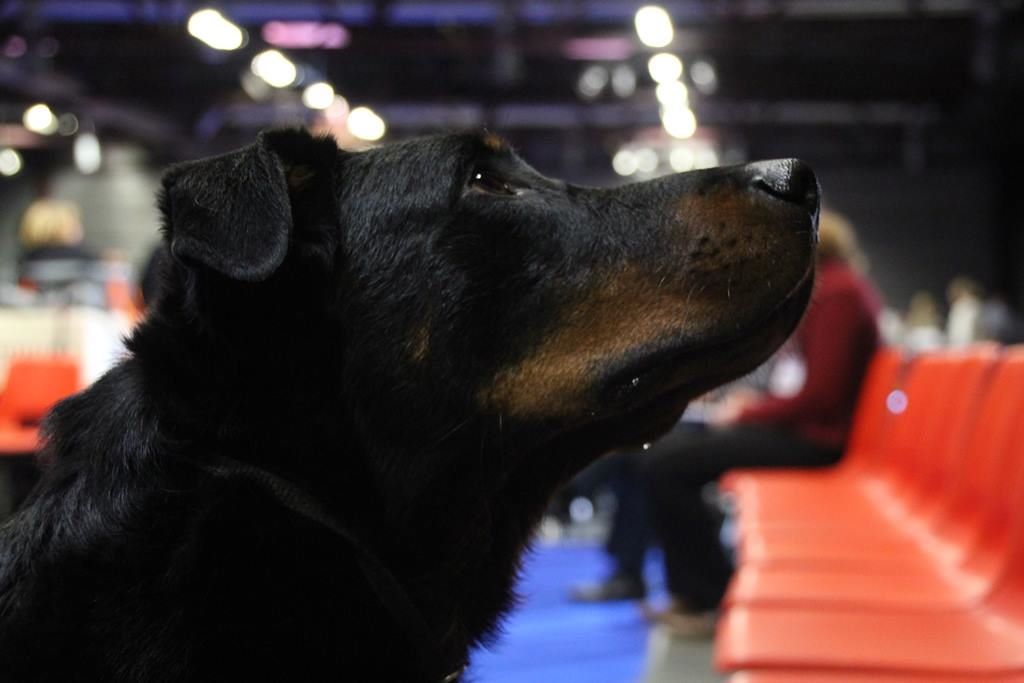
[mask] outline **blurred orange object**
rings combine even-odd
[[[1024,347],[1006,350],[983,379],[978,379],[990,349],[925,356],[907,386],[911,407],[930,394],[940,394],[941,402],[924,401],[938,416],[908,410],[906,414],[921,425],[911,457],[883,467],[874,486],[851,480],[862,493],[843,502],[862,501],[855,511],[863,521],[858,534],[848,510],[830,535],[797,531],[792,538],[805,549],[807,560],[772,569],[743,565],[731,592],[732,604],[719,624],[715,661],[723,669],[749,671],[737,681],[770,683],[774,680],[799,681],[798,672],[808,681],[904,680],[953,681],[1017,681],[1024,678],[1024,510],[1018,502],[1024,489],[1024,422],[1019,419],[1024,399]],[[944,380],[929,387],[920,386],[924,367],[940,368],[951,359],[959,366],[955,381]],[[813,549],[838,558],[841,549],[847,560],[823,570]],[[883,470],[899,465],[899,477]]]
[[[78,391],[81,387],[80,367],[77,358],[61,355],[48,356],[30,356],[11,359],[9,364],[7,380],[3,391],[0,395],[0,455],[8,455],[29,453],[35,450],[38,442],[38,425],[46,413],[60,400]]]
[[[907,538],[886,521],[908,519],[919,506],[931,508],[949,501],[965,439],[973,424],[977,408],[999,353],[995,347],[984,346],[973,350],[930,354],[915,361],[907,374],[902,411],[891,416],[883,442],[869,467],[861,467],[822,486],[811,482],[792,487],[784,497],[779,489],[761,488],[740,498],[742,517],[740,549],[744,564],[801,564],[842,565],[868,558],[880,558],[881,565],[905,552]],[[875,552],[862,552],[867,545]]]
[[[803,603],[833,606],[846,605],[921,610],[957,608],[982,599],[1006,564],[1019,493],[1024,487],[1024,455],[1014,441],[1024,436],[1019,425],[1024,408],[1024,348],[1007,351],[986,388],[965,442],[951,444],[960,451],[951,492],[943,497],[939,488],[932,489],[935,498],[947,498],[940,506],[919,505],[900,522],[886,518],[866,531],[831,534],[845,538],[851,551],[863,550],[865,533],[887,541],[892,550],[884,560],[899,572],[865,571],[863,564],[828,569],[812,566],[748,566],[739,570],[729,591],[728,602],[755,603]],[[804,534],[802,541],[811,546],[814,539]]]
[[[1024,683],[1024,675],[966,676],[929,674],[920,676],[905,673],[897,675],[857,672],[811,671],[786,670],[779,671],[740,672],[731,677],[727,683]]]
[[[829,469],[737,470],[728,473],[719,483],[720,488],[737,496],[740,513],[746,516],[745,523],[761,521],[754,515],[745,515],[752,507],[758,507],[765,498],[791,499],[793,493],[803,493],[809,486],[827,488],[848,486],[851,476],[870,468],[884,455],[883,439],[892,414],[889,406],[890,396],[897,388],[906,359],[901,351],[893,346],[879,350],[871,362],[860,393],[846,454],[838,466]]]

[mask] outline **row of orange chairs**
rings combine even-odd
[[[1024,499],[1024,348],[981,347],[904,358],[897,350],[883,350],[873,361],[861,393],[848,452],[839,467],[820,471],[745,471],[729,474],[720,484],[734,496],[739,515],[739,566],[728,593],[716,640],[716,663],[722,671],[736,671],[731,683],[953,681],[1024,682],[1024,507],[1018,503]]]
[[[0,457],[31,454],[37,449],[39,438],[39,423],[53,405],[81,388],[81,375],[79,362],[76,358],[62,355],[50,356],[18,356],[9,362],[6,381],[0,396]]]

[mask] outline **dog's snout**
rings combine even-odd
[[[820,193],[817,178],[808,164],[796,159],[785,159],[752,163],[748,165],[752,184],[757,188],[777,198],[803,206],[813,215],[819,211]]]

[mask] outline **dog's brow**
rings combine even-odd
[[[485,133],[482,137],[482,142],[485,147],[495,152],[505,152],[509,151],[509,145],[499,136],[492,133]]]

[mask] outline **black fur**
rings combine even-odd
[[[174,167],[166,175],[161,203],[172,264],[159,302],[129,340],[130,356],[87,390],[59,404],[47,421],[44,479],[25,508],[0,531],[0,678],[4,681],[433,681],[416,661],[406,628],[382,608],[347,546],[325,528],[284,508],[268,490],[245,480],[211,476],[205,466],[221,455],[274,472],[302,488],[359,538],[397,578],[440,638],[438,662],[457,664],[491,635],[509,605],[520,556],[554,489],[575,471],[609,448],[648,439],[669,427],[692,397],[758,363],[790,333],[808,298],[815,208],[772,197],[748,168],[705,171],[613,190],[588,190],[543,178],[487,136],[459,135],[425,139],[351,155],[296,130],[263,134],[246,150]],[[579,381],[545,403],[558,409],[520,408],[541,393],[554,391],[555,364],[538,380],[523,372],[528,391],[492,400],[500,377],[567,329],[582,341],[603,326],[575,310],[616,317],[614,306],[586,307],[591,297],[615,297],[626,273],[639,273],[652,296],[666,290],[693,306],[678,310],[679,322],[580,363]]]

